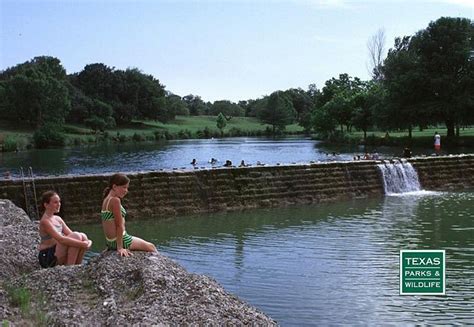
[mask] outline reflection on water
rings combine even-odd
[[[197,167],[211,168],[209,160],[216,157],[219,161],[215,166],[222,166],[226,160],[230,160],[237,166],[242,159],[248,164],[254,165],[259,161],[263,163],[272,165],[276,164],[307,163],[311,161],[332,161],[351,160],[355,154],[361,154],[366,150],[361,146],[323,146],[320,142],[306,138],[286,138],[282,139],[254,138],[240,138],[180,140],[159,143],[145,143],[103,144],[91,146],[53,149],[38,149],[13,153],[0,153],[0,175],[9,170],[14,176],[18,174],[19,167],[32,167],[36,175],[85,174],[140,171],[179,168],[194,168],[190,164],[193,158],[197,160]],[[401,148],[378,147],[377,152],[383,157],[401,156]],[[429,154],[430,149],[420,149],[419,154]],[[367,149],[371,151],[376,149]]]
[[[383,199],[350,201],[341,203],[290,208],[190,216],[162,221],[127,222],[129,232],[153,241],[163,253],[173,258],[192,272],[209,275],[214,278],[228,290],[267,313],[284,326],[359,324],[364,325],[379,321],[383,324],[473,324],[474,280],[474,218],[471,212],[474,193],[453,193],[419,192],[408,196],[390,196]],[[399,253],[400,249],[446,249],[446,296],[399,296]],[[100,226],[78,226],[93,237],[97,252],[103,242]]]
[[[264,138],[223,138],[225,139],[181,140],[158,143],[146,143],[104,144],[84,147],[32,150],[15,153],[0,153],[0,174],[7,170],[13,173],[17,172],[20,166],[27,167],[32,166],[34,171],[38,175],[77,174],[86,174],[116,172],[144,171],[179,168],[195,168],[190,164],[193,158],[197,160],[197,167],[209,168],[215,166],[222,166],[226,160],[230,160],[237,166],[242,159],[248,164],[254,165],[259,161],[265,164],[288,163],[307,163],[311,161],[348,160],[352,159],[352,154],[339,154],[333,155],[321,150],[318,146],[319,142],[305,138],[268,139]],[[219,161],[214,166],[208,161],[213,157]]]

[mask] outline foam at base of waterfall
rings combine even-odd
[[[410,196],[427,196],[434,195],[432,196],[439,195],[440,195],[444,192],[433,191],[421,190],[419,191],[413,191],[401,193],[386,193],[387,196],[395,196],[399,197]]]

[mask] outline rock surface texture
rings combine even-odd
[[[47,325],[66,326],[186,325],[276,325],[276,322],[260,311],[227,292],[215,281],[208,277],[189,273],[182,267],[170,259],[158,253],[146,253],[134,252],[133,257],[121,258],[114,252],[105,252],[91,259],[87,264],[74,266],[61,266],[41,270],[36,258],[39,240],[37,223],[31,222],[25,213],[8,200],[0,200],[0,274],[1,278],[0,299],[0,315],[3,321],[8,321],[14,325],[37,325],[18,308],[13,305],[6,289],[27,289],[32,296],[31,310],[41,311],[47,321]]]

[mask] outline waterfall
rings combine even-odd
[[[378,168],[380,169],[383,178],[384,188],[386,194],[402,193],[409,192],[420,191],[421,189],[417,173],[411,164],[405,161],[396,161],[398,162],[390,163],[378,164]]]

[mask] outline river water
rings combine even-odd
[[[402,155],[403,149],[395,147],[382,147],[366,149],[362,146],[326,146],[317,141],[306,138],[297,137],[280,139],[258,138],[241,138],[177,140],[159,143],[155,142],[146,143],[102,144],[89,146],[47,149],[36,149],[11,153],[0,153],[0,175],[8,171],[12,176],[18,176],[20,167],[26,169],[31,166],[35,175],[92,174],[101,173],[167,170],[175,168],[193,169],[191,162],[193,158],[197,160],[196,168],[208,168],[212,167],[208,160],[215,158],[219,160],[214,166],[222,166],[226,160],[231,160],[234,165],[239,165],[242,159],[247,164],[256,165],[258,161],[267,165],[299,163],[308,163],[312,161],[329,161],[352,160],[355,155],[363,155],[366,150],[372,153],[376,151],[383,158],[389,158]],[[431,149],[413,148],[413,154],[431,155]],[[459,149],[452,153],[456,153],[466,149]]]
[[[416,192],[407,194],[382,198],[286,208],[253,210],[229,213],[207,214],[179,217],[159,221],[147,220],[127,222],[127,229],[130,233],[154,242],[160,251],[178,262],[191,272],[211,276],[228,290],[271,316],[283,326],[346,325],[474,325],[474,216],[472,210],[474,192],[451,193]],[[399,296],[399,254],[401,249],[446,249],[446,296]],[[94,241],[94,251],[99,252],[104,248],[101,225],[73,226],[87,233]]]

